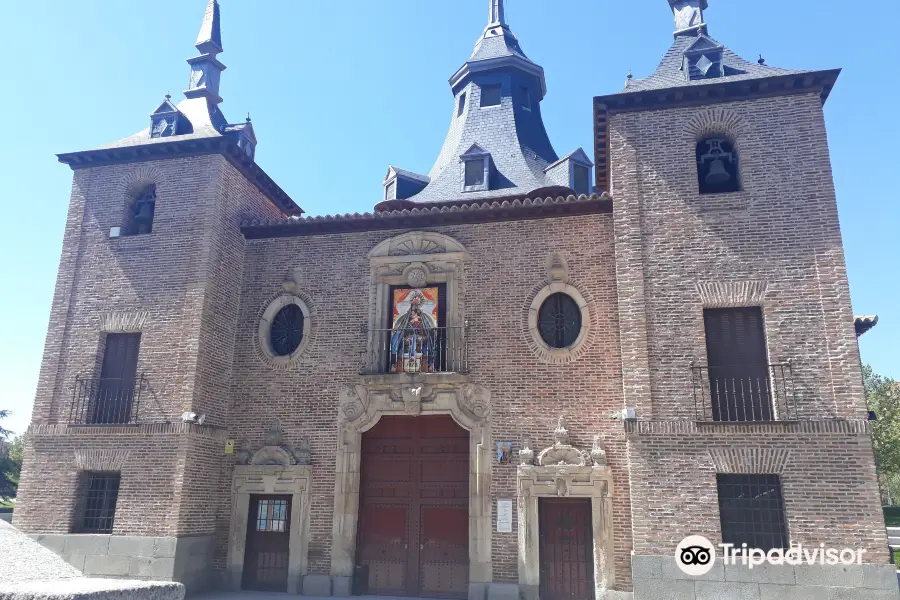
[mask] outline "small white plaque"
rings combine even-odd
[[[497,533],[512,533],[512,500],[497,500]]]

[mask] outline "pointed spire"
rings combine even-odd
[[[189,89],[184,92],[187,98],[193,98],[206,97],[210,103],[215,104],[222,102],[219,92],[219,88],[221,72],[227,68],[215,57],[223,51],[221,38],[220,19],[220,10],[217,0],[209,0],[195,46],[201,55],[187,60],[191,70]]]
[[[490,0],[490,11],[488,27],[499,26],[507,27],[507,24],[505,18],[504,0]]]
[[[213,50],[223,51],[220,26],[220,9],[217,0],[209,0],[201,27],[195,46],[200,52],[209,53]]]

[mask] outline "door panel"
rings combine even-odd
[[[366,542],[359,550],[357,563],[367,566],[368,574],[368,590],[372,593],[401,595],[405,593],[407,582],[407,561],[409,537],[408,533],[409,509],[408,505],[373,504],[367,506],[360,523],[360,537]]]
[[[540,542],[540,600],[592,600],[594,596],[594,575],[593,542],[591,519],[591,499],[568,499],[540,498],[539,502]]]
[[[420,518],[420,551],[419,555],[420,571],[420,594],[430,596],[467,596],[468,574],[468,505],[426,505],[421,507]]]
[[[96,397],[92,398],[91,423],[101,424],[129,423],[132,419],[132,409],[137,373],[137,363],[141,333],[112,333],[107,335],[99,384],[97,388]]]
[[[277,591],[287,591],[287,583],[289,556],[291,496],[261,495],[252,495],[250,503],[242,588],[250,590]]]
[[[375,427],[363,435],[360,483],[360,523],[357,548],[357,565],[369,588],[360,592],[369,594],[466,598],[468,585],[468,452],[469,434],[447,416],[396,417],[383,417]]]

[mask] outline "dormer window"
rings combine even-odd
[[[484,185],[484,161],[481,159],[465,160],[465,180],[464,184],[466,188],[480,186]]]
[[[590,191],[590,177],[589,168],[583,165],[575,164],[573,168],[573,188],[577,195],[588,195]]]
[[[500,106],[502,98],[501,91],[501,84],[491,84],[489,85],[485,85],[481,87],[481,107]]]
[[[687,80],[691,81],[718,78],[735,73],[727,72],[723,62],[724,47],[704,35],[701,35],[684,51],[682,69]]]
[[[156,193],[156,185],[149,185],[140,192],[129,208],[128,221],[127,225],[124,229],[124,235],[138,235],[151,233],[155,211]]]
[[[392,181],[386,186],[385,191],[385,195],[384,200],[391,200],[395,199],[396,185],[396,181]]]
[[[698,169],[699,194],[709,194],[735,192],[741,190],[738,156],[731,142],[726,138],[720,135],[713,135],[700,140],[696,147],[696,157]]]
[[[521,89],[522,107],[524,110],[531,111],[532,109],[532,103],[531,94],[529,88],[523,86]]]
[[[473,144],[466,153],[460,157],[462,169],[462,192],[485,191],[490,189],[489,181],[490,177],[491,159],[490,154],[477,144]]]

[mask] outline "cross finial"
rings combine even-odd
[[[504,0],[490,0],[490,13],[489,26],[499,25],[500,26],[506,26]]]

